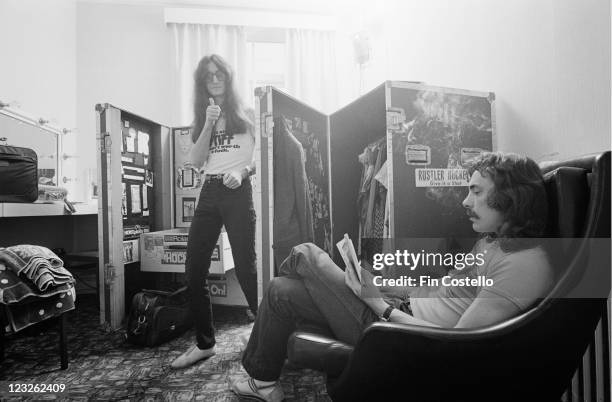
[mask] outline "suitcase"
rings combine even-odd
[[[0,145],[0,202],[4,202],[27,203],[36,201],[38,197],[38,161],[36,152],[29,148],[25,148],[5,145]]]
[[[192,320],[188,310],[186,294],[186,286],[172,293],[155,290],[144,290],[134,295],[128,317],[126,340],[132,344],[151,347],[156,346],[179,336],[192,326]]]

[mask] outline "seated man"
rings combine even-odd
[[[472,249],[472,254],[483,253],[482,264],[457,272],[453,276],[473,278],[483,276],[491,280],[484,285],[474,286],[442,286],[405,289],[402,309],[385,290],[376,288],[371,274],[363,269],[361,283],[352,269],[342,271],[326,253],[312,244],[303,244],[295,247],[280,269],[282,276],[273,279],[266,289],[242,362],[251,379],[232,384],[233,391],[241,396],[267,401],[280,401],[283,397],[282,387],[277,383],[286,355],[287,340],[299,322],[311,322],[329,327],[337,339],[349,344],[355,344],[363,330],[372,323],[381,320],[417,325],[453,328],[468,328],[491,325],[512,317],[525,310],[537,299],[543,297],[552,286],[554,275],[543,247],[527,240],[542,236],[547,212],[546,197],[542,174],[536,163],[530,159],[513,154],[487,153],[474,161],[470,169],[469,192],[463,203],[474,230],[483,236]]]

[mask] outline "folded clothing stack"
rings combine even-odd
[[[62,187],[42,184],[38,184],[38,201],[61,201],[65,199],[68,193],[68,190]]]
[[[45,247],[29,245],[19,245],[0,249],[0,304],[5,306],[6,320],[4,330],[6,334],[17,332],[36,323],[61,314],[74,308],[76,296],[73,277],[63,266],[63,262],[51,251]]]
[[[46,291],[49,287],[53,287],[68,283],[74,283],[74,279],[71,273],[63,267],[63,261],[54,253],[46,247],[31,245],[17,245],[5,248],[0,248],[0,262],[17,275],[23,274],[28,279],[41,291]]]

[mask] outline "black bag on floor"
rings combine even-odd
[[[186,294],[186,286],[174,292],[169,292],[154,290],[144,290],[134,295],[128,317],[126,338],[128,342],[138,345],[147,346],[155,346],[177,337],[191,327],[192,321],[188,310]]]
[[[38,197],[38,164],[36,152],[28,148],[0,145],[0,202],[10,202],[23,203],[36,201]]]

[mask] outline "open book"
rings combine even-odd
[[[361,283],[363,283],[362,278],[361,271],[362,269],[359,261],[358,260],[354,246],[348,234],[344,234],[343,239],[336,244],[336,245],[345,264],[347,269],[351,269],[355,272]]]

